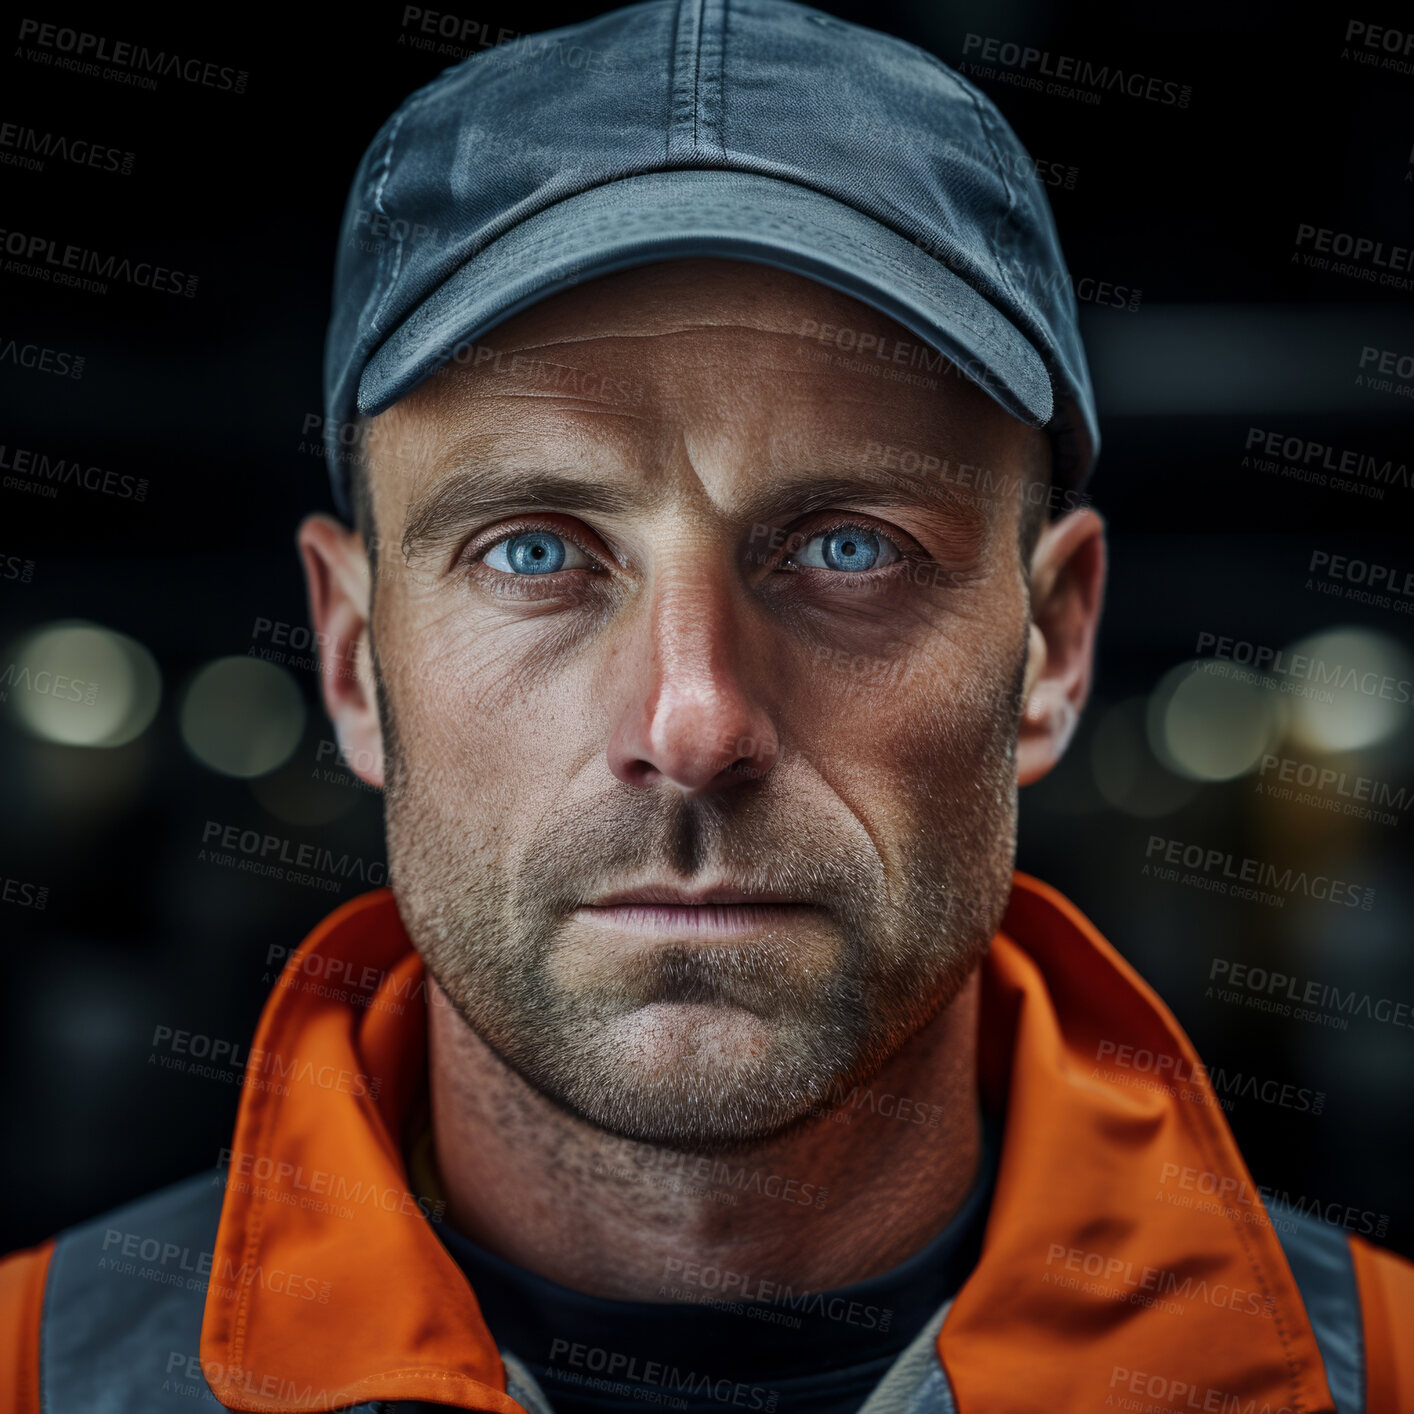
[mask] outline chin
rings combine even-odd
[[[723,1151],[761,1143],[815,1117],[843,1071],[842,1058],[822,1053],[819,1045],[801,1047],[795,1028],[772,1023],[737,1005],[656,1001],[601,1027],[592,1056],[571,1060],[576,1081],[562,1094],[553,1083],[540,1087],[556,1101],[592,1125],[627,1141],[699,1153]]]

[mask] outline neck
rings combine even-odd
[[[430,1097],[437,1165],[453,1226],[492,1253],[565,1286],[599,1297],[633,1300],[669,1300],[688,1267],[716,1268],[736,1286],[765,1280],[817,1291],[848,1285],[888,1271],[927,1245],[960,1207],[976,1177],[982,1152],[975,1058],[980,981],[975,969],[955,999],[905,1044],[875,1076],[790,1133],[721,1155],[695,1155],[614,1137],[559,1108],[503,1064],[440,995],[428,1009]]]

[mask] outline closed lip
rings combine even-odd
[[[646,886],[604,895],[587,903],[585,907],[606,908],[649,906],[681,908],[745,905],[770,906],[806,905],[808,901],[793,896],[767,891],[747,891],[727,886],[713,886],[693,890],[674,886]]]

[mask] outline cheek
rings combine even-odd
[[[1016,688],[1026,642],[1025,617],[1014,604],[995,604],[987,614],[969,618],[953,613],[905,642],[885,643],[877,633],[869,645],[805,649],[795,655],[793,680],[780,701],[791,720],[787,725],[804,751],[858,761],[905,762],[936,761],[939,748],[960,750],[987,738]]]
[[[978,633],[938,634],[906,655],[880,664],[864,655],[819,658],[807,691],[796,692],[791,734],[808,763],[846,803],[885,854],[896,860],[914,850],[921,838],[966,850],[979,829],[986,830],[1008,798],[1016,724],[1014,695],[1025,639],[1018,624],[1014,643]]]
[[[529,832],[545,816],[576,772],[584,726],[581,715],[582,690],[572,671],[527,674],[522,655],[506,636],[465,631],[450,635],[426,632],[408,641],[418,646],[388,681],[408,794],[417,798],[419,805],[454,827],[459,838],[484,843]]]

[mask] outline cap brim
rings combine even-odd
[[[560,290],[613,271],[671,259],[725,257],[765,263],[816,280],[887,314],[945,356],[1007,411],[1030,426],[1044,426],[1053,415],[1052,381],[1041,357],[1029,340],[988,301],[939,259],[890,228],[825,194],[789,181],[753,173],[712,170],[682,170],[629,177],[567,198],[521,221],[460,266],[391,332],[364,365],[358,388],[358,412],[374,416],[392,405],[463,348],[520,310]]]

